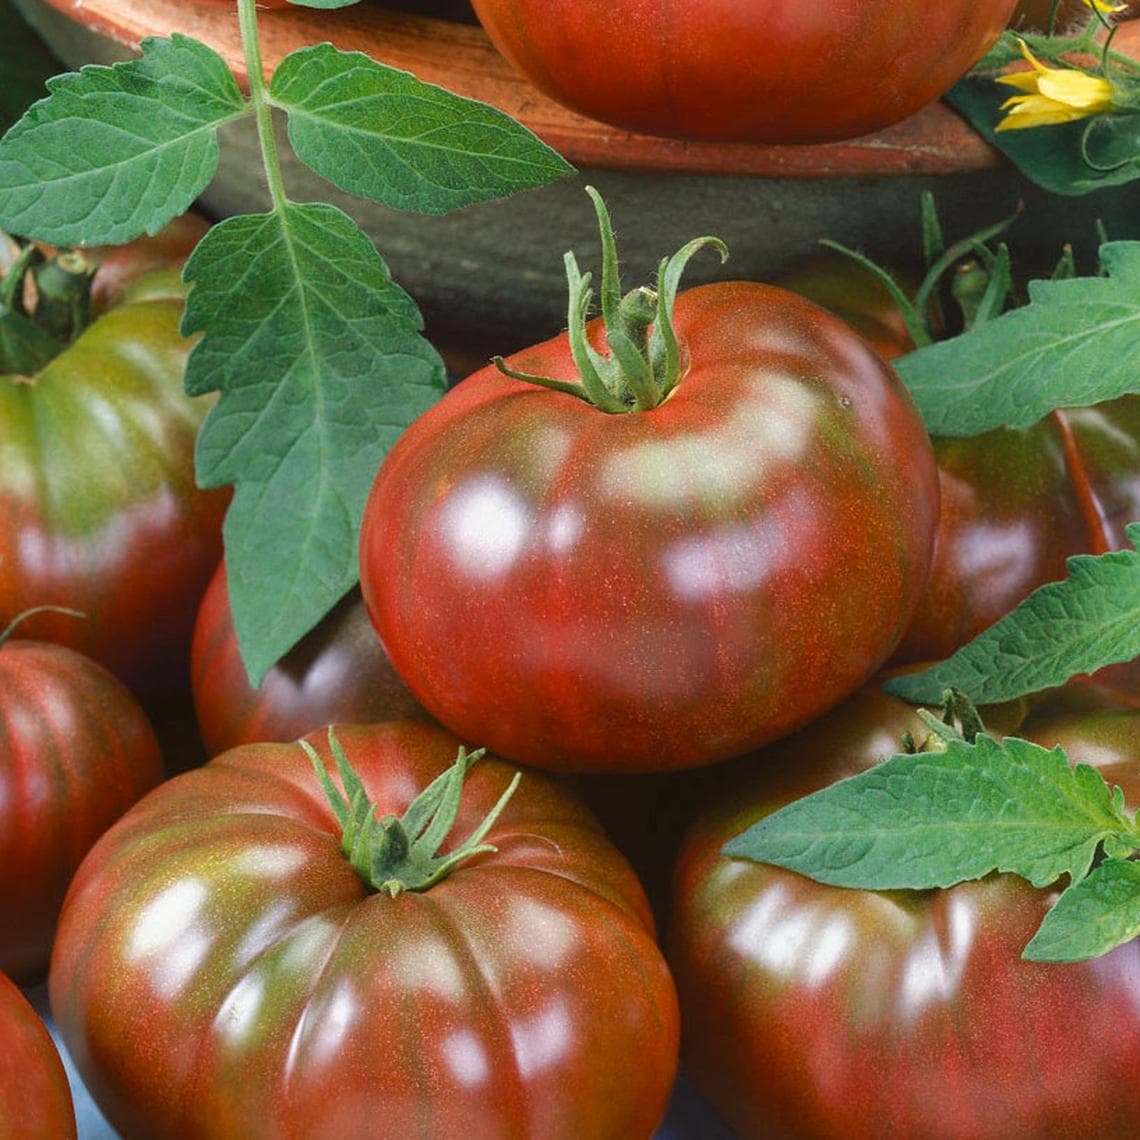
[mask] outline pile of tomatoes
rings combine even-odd
[[[159,237],[91,254],[93,322],[36,377],[0,375],[0,848],[0,1135],[74,1136],[70,1095],[53,1042],[17,987],[47,981],[57,1028],[93,1099],[123,1136],[651,1137],[665,1116],[680,1064],[740,1136],[1128,1137],[1140,1116],[1140,940],[1089,963],[1043,966],[1019,957],[1052,897],[1006,875],[932,892],[843,891],[720,853],[723,844],[766,813],[921,739],[925,722],[876,684],[883,669],[948,653],[1062,570],[1066,555],[1121,546],[1124,524],[1140,517],[1140,398],[1055,415],[1030,430],[933,443],[889,361],[909,344],[856,269],[791,289],[737,280],[675,292],[683,260],[654,293],[602,290],[604,316],[466,377],[401,437],[378,470],[360,535],[360,586],[254,687],[242,667],[227,598],[220,529],[228,497],[194,486],[193,439],[210,402],[184,396],[178,268],[204,227],[187,217]],[[624,127],[691,136],[811,141],[871,130],[928,102],[979,55],[1011,16],[1014,0],[921,7],[836,3],[777,6],[803,49],[775,60],[725,13],[723,28],[674,20],[675,55],[645,59],[636,46],[676,5],[474,3],[474,8],[504,52],[552,94]],[[1064,747],[1140,803],[1140,682],[1133,667],[983,712],[990,731]],[[443,861],[472,835],[473,849],[422,886],[375,878],[376,867],[416,856]],[[826,8],[828,35],[874,45],[883,55],[837,62],[816,18]],[[856,98],[849,83],[872,72],[893,94]],[[446,776],[468,747],[490,749],[460,780]],[[747,98],[717,86],[728,72],[748,76]],[[734,123],[704,104],[729,99],[745,109]],[[351,841],[357,815],[376,845]]]

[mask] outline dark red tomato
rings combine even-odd
[[[99,664],[65,647],[23,640],[9,640],[0,645],[0,869],[0,969],[24,983],[46,975],[57,915],[72,875],[93,843],[128,807],[162,778],[162,762],[155,736],[144,713],[125,686]]]
[[[0,1140],[75,1140],[77,1129],[74,1108],[65,1069],[47,1028],[21,990],[4,974],[0,972]]]
[[[1127,548],[1124,526],[1140,517],[1140,396],[1131,395],[1091,407],[1056,410],[1028,429],[999,429],[976,437],[934,439],[940,486],[940,515],[934,560],[926,592],[896,653],[896,662],[942,659],[1008,612],[1036,587],[1065,577],[1068,556]],[[863,268],[843,257],[829,261],[819,260],[783,281],[786,286],[824,305],[853,325],[890,361],[914,348],[891,298]]]
[[[947,1140],[1039,1140],[1043,1137],[1132,1138],[1140,1115],[1140,939],[1089,962],[1058,965],[1027,962],[1020,956],[1056,896],[1012,876],[995,875],[946,890],[877,892],[830,888],[788,871],[720,855],[722,844],[777,807],[898,751],[904,729],[923,739],[926,730],[908,705],[869,690],[794,736],[759,754],[697,822],[683,845],[676,877],[669,954],[682,1002],[684,1064],[711,1102],[741,1136]],[[1064,717],[1029,716],[1017,734],[1047,746],[1061,742],[1072,760],[1092,763],[1136,805],[1140,800],[1140,709],[1098,709]]]
[[[395,719],[427,719],[427,715],[397,677],[371,625],[358,590],[348,596],[290,652],[267,673],[260,686],[254,690],[242,662],[233,625],[224,565],[217,569],[199,609],[191,651],[191,676],[195,708],[202,738],[210,756],[242,743],[291,741],[329,723],[370,723]]]
[[[695,766],[739,754],[804,723],[860,685],[896,644],[925,583],[937,496],[929,442],[911,401],[890,369],[837,318],[781,289],[738,282],[697,287],[677,296],[674,324],[689,364],[667,400],[651,410],[608,415],[576,397],[509,378],[490,366],[465,379],[407,430],[382,464],[366,507],[361,540],[361,582],[370,614],[398,674],[432,715],[464,737],[520,762],[566,770],[663,770]],[[577,374],[565,334],[509,359],[511,368],[573,382]]]
[[[681,138],[779,143],[812,143],[860,136],[902,119],[944,94],[988,49],[1006,26],[1016,0],[943,0],[936,4],[866,0],[639,0],[471,0],[477,17],[498,49],[543,92],[573,110],[615,126]]]
[[[221,555],[221,524],[229,492],[200,490],[195,485],[193,458],[196,431],[210,403],[184,396],[181,379],[192,342],[179,334],[183,292],[174,270],[136,279],[118,296],[93,280],[93,301],[102,314],[36,376],[0,375],[0,627],[33,606],[52,604],[81,611],[85,619],[55,614],[38,614],[21,629],[25,636],[66,644],[101,661],[139,691],[154,691],[184,679],[197,604]],[[116,284],[134,277],[130,249],[96,252]],[[185,255],[202,223],[182,222],[167,261]],[[164,256],[159,243],[144,240],[137,248],[148,269]]]
[[[86,1083],[110,1121],[127,1138],[269,1137],[342,1140],[348,1136],[515,1137],[615,1140],[650,1136],[664,1113],[675,1073],[679,1029],[673,984],[655,940],[646,898],[634,874],[581,803],[541,775],[528,773],[484,839],[497,849],[474,856],[426,891],[370,892],[342,853],[339,827],[299,744],[245,745],[169,781],[130,811],[84,861],[65,905],[49,978],[52,1013]],[[335,730],[380,817],[402,811],[455,757],[459,740],[434,726],[406,722]],[[512,767],[487,758],[469,770],[454,836],[465,838],[496,803],[512,779]],[[324,731],[307,738],[332,767]]]

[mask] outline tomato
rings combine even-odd
[[[1129,395],[1091,407],[1055,410],[1027,429],[998,429],[975,437],[934,439],[940,489],[940,514],[933,566],[925,593],[893,658],[900,663],[944,658],[1008,612],[1038,586],[1065,577],[1068,556],[1127,548],[1124,526],[1140,517],[1140,396]],[[782,283],[826,306],[862,332],[889,361],[913,349],[913,344],[891,299],[865,269],[843,257],[814,261]]]
[[[539,774],[527,773],[484,839],[491,846],[424,891],[371,891],[341,851],[341,831],[300,745],[265,744],[240,747],[169,781],[138,804],[101,840],[80,868],[64,909],[50,975],[50,1004],[64,1041],[101,1109],[122,1135],[152,1138],[373,1136],[607,1138],[649,1137],[664,1113],[674,1078],[679,1033],[675,995],[640,884],[582,803]],[[454,759],[459,740],[435,726],[396,722],[335,729],[380,818],[400,811]],[[488,757],[471,768],[460,799],[455,835],[468,836],[512,780],[512,767]],[[324,731],[306,738],[331,766]]]
[[[779,805],[869,766],[899,748],[901,731],[926,732],[910,706],[872,689],[741,766],[722,797],[703,812],[684,842],[675,881],[669,953],[682,1002],[684,1064],[711,1102],[741,1136],[1033,1140],[1048,1136],[1132,1137],[1140,1114],[1140,1017],[1140,939],[1119,947],[1100,959],[1063,965],[1028,962],[1019,956],[1056,896],[1012,876],[997,874],[945,890],[874,892],[826,887],[792,872],[719,854],[723,844]],[[1017,734],[1047,746],[1061,742],[1072,760],[1092,763],[1136,805],[1140,800],[1140,709],[1101,707],[1063,715],[1030,714]]]
[[[541,767],[569,770],[661,770],[695,766],[739,754],[804,723],[857,687],[894,647],[925,584],[938,497],[930,446],[916,410],[892,371],[836,318],[783,290],[745,281],[692,288],[676,297],[674,323],[686,368],[667,398],[651,410],[608,414],[567,392],[533,386],[488,367],[463,380],[403,434],[381,465],[364,512],[360,565],[364,600],[394,666],[417,699],[442,723],[504,756]],[[509,368],[572,382],[578,375],[566,334],[509,358]],[[600,347],[603,327],[594,320],[588,333]]]
[[[504,56],[544,93],[573,110],[618,127],[681,138],[779,143],[814,143],[863,135],[905,118],[945,93],[989,48],[1006,26],[1016,0],[945,0],[933,5],[907,0],[885,3],[880,0],[685,0],[471,0],[478,20]]]
[[[242,743],[290,741],[333,721],[369,723],[392,719],[428,719],[426,714],[395,674],[370,624],[358,589],[348,596],[312,631],[267,673],[260,686],[254,690],[241,660],[229,604],[224,564],[220,564],[202,600],[195,627],[191,656],[191,677],[196,715],[207,753],[213,755]]]
[[[193,457],[197,429],[210,403],[183,395],[182,374],[192,342],[179,334],[183,290],[177,279],[178,263],[205,228],[204,223],[184,219],[168,234],[118,250],[94,250],[93,260],[106,266],[92,282],[92,302],[98,317],[35,376],[0,375],[0,627],[26,609],[51,603],[83,612],[84,619],[48,612],[32,618],[21,632],[27,637],[64,643],[102,662],[139,691],[152,692],[184,679],[196,606],[221,553],[221,525],[229,491],[200,491],[195,484]],[[137,272],[162,262],[168,269],[146,277]]]
[[[102,666],[68,648],[11,638],[0,644],[0,869],[0,969],[24,983],[45,975],[57,916],[72,874],[100,834],[146,791],[160,782],[163,762],[148,719],[128,689]]]
[[[0,975],[0,1140],[73,1140],[77,1135],[76,1119],[66,1072],[47,1028],[21,990],[4,973]]]

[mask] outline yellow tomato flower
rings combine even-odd
[[[1122,11],[1127,5],[1123,3],[1114,3],[1109,0],[1083,0],[1083,3],[1101,13],[1112,13]]]
[[[1115,89],[1108,79],[1076,69],[1047,67],[1035,58],[1023,41],[1019,41],[1022,54],[1031,65],[1033,70],[1000,77],[997,81],[1026,92],[1012,97],[1001,105],[1007,116],[995,128],[999,131],[1070,122],[1109,110],[1112,105]],[[1102,4],[1105,0],[1090,0]]]

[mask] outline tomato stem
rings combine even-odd
[[[679,382],[682,372],[682,355],[673,325],[673,306],[685,266],[696,251],[710,244],[720,252],[722,262],[727,256],[727,247],[717,237],[697,237],[659,264],[656,290],[643,285],[622,296],[617,255],[611,219],[601,196],[594,187],[587,187],[597,215],[602,248],[601,317],[608,356],[598,351],[591,342],[587,326],[593,293],[590,273],[582,274],[572,250],[563,256],[568,285],[568,340],[579,380],[573,382],[513,370],[499,356],[492,359],[499,369],[513,378],[573,395],[610,414],[650,410],[660,405]]]
[[[275,209],[281,209],[286,205],[287,197],[273,127],[271,109],[264,72],[257,21],[255,0],[238,0],[239,26],[249,85],[251,105],[254,113],[262,159],[271,200]]]
[[[394,897],[404,891],[426,891],[471,856],[497,849],[482,841],[515,791],[522,775],[518,771],[493,808],[469,837],[445,855],[439,852],[457,820],[465,776],[472,765],[485,754],[483,748],[470,753],[461,746],[454,764],[423,789],[400,818],[390,813],[376,818],[376,805],[370,802],[362,783],[330,726],[328,740],[344,792],[337,788],[315,749],[305,740],[299,742],[309,757],[342,832],[341,848],[361,879],[372,889]]]

